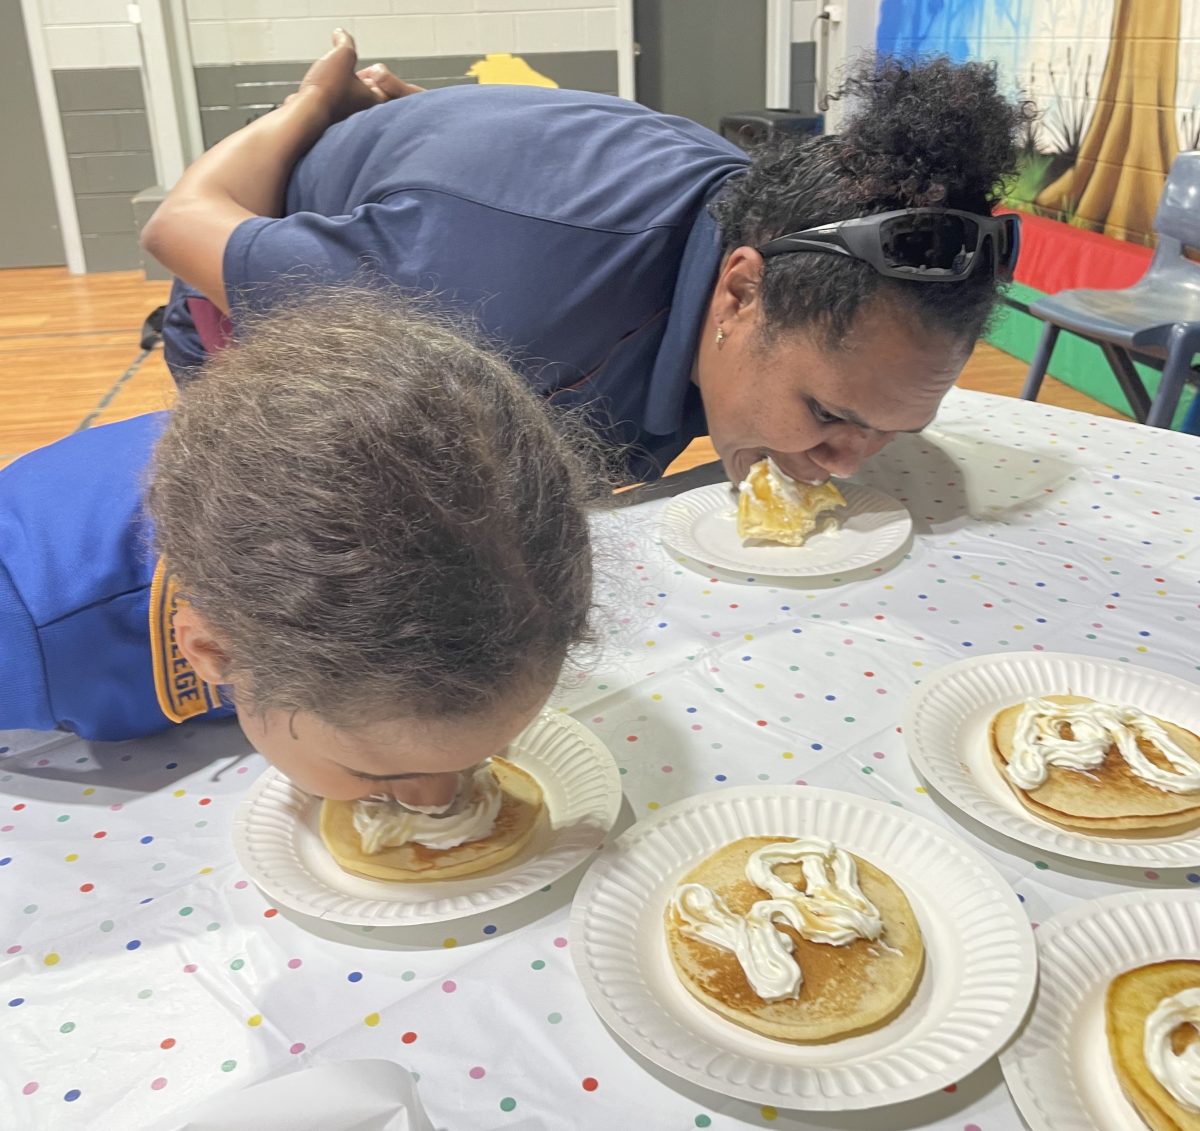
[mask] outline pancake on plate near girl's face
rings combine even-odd
[[[808,941],[787,924],[777,922],[775,926],[793,941],[793,956],[803,975],[797,998],[769,1001],[757,995],[735,953],[689,936],[677,909],[669,902],[664,918],[669,952],[678,977],[691,994],[709,1008],[741,1026],[772,1038],[795,1042],[826,1043],[878,1028],[899,1014],[909,1002],[919,982],[924,964],[924,947],[917,920],[903,891],[886,873],[851,853],[861,892],[877,908],[883,923],[883,935],[876,941],[860,938],[841,946]],[[714,891],[735,915],[745,915],[755,903],[770,896],[748,879],[745,868],[752,854],[768,845],[791,843],[787,837],[748,837],[726,845],[689,872],[679,884],[697,883]],[[807,886],[801,865],[789,863],[774,867],[775,876],[801,891]]]
[[[483,771],[491,774],[502,795],[493,827],[485,836],[448,848],[433,848],[412,840],[372,853],[363,852],[363,839],[355,825],[356,808],[363,804],[392,804],[402,809],[397,803],[352,802],[324,800],[320,816],[320,835],[335,861],[347,872],[371,878],[401,882],[434,881],[470,875],[490,869],[514,857],[531,839],[545,810],[542,789],[532,776],[506,759],[493,757]],[[427,817],[424,822],[435,828],[438,817]]]
[[[1026,704],[1022,701],[999,712],[990,723],[990,738],[993,760],[1008,785],[1026,809],[1047,820],[1075,831],[1097,835],[1173,834],[1200,826],[1200,793],[1175,793],[1160,789],[1139,777],[1113,745],[1102,764],[1086,772],[1050,764],[1045,782],[1031,790],[1024,790],[1011,781],[1006,769],[1012,758],[1017,726]],[[1166,720],[1156,719],[1173,741],[1200,764],[1200,737]],[[1148,740],[1139,738],[1137,745],[1153,764],[1165,770],[1171,766]],[[1076,695],[1046,695],[1039,697],[1052,704],[1067,706],[1089,704],[1095,701]]]
[[[1106,1031],[1112,1062],[1123,1091],[1145,1122],[1155,1131],[1200,1131],[1200,1111],[1189,1111],[1158,1079],[1146,1057],[1146,1023],[1163,1002],[1181,993],[1200,996],[1200,961],[1178,960],[1151,964],[1127,971],[1110,982],[1105,999]],[[1172,1057],[1195,1058],[1200,1062],[1200,1030],[1192,1023],[1178,1025],[1168,1032],[1159,1053],[1165,1058]]]

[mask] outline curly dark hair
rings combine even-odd
[[[734,179],[710,207],[722,230],[724,249],[760,245],[779,235],[806,227],[907,207],[942,206],[989,214],[1005,178],[1014,172],[1023,127],[1034,116],[1031,103],[1009,101],[1000,91],[995,66],[981,63],[956,64],[944,56],[918,62],[866,56],[853,67],[839,94],[851,107],[842,133],[800,141],[776,137],[759,149],[746,173]],[[999,293],[991,270],[979,270],[963,282],[934,284],[896,280],[879,275],[868,263],[832,255],[799,253],[775,256],[765,261],[762,290],[765,333],[815,326],[833,348],[843,341],[861,306],[876,298],[889,301],[923,326],[969,345],[983,332]]]
[[[237,343],[211,359],[202,378],[183,389],[154,455],[147,495],[156,541],[189,600],[208,618],[229,656],[227,678],[247,694],[249,709],[307,710],[338,727],[403,717],[463,716],[487,710],[536,680],[553,679],[570,648],[590,638],[593,564],[587,510],[608,495],[596,445],[574,423],[539,401],[500,356],[465,337],[461,327],[398,292],[347,286],[306,288],[270,312],[242,322]]]

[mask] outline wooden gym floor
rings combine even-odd
[[[72,276],[62,268],[0,270],[0,467],[24,452],[82,428],[168,407],[174,390],[160,348],[145,355],[139,348],[140,327],[149,311],[166,301],[169,284],[145,281],[138,271]],[[1016,396],[1020,391],[1026,365],[985,344],[978,345],[959,383],[966,388]],[[1049,377],[1041,395],[1041,401],[1106,416],[1122,415]],[[697,440],[672,468],[678,470],[714,458],[707,440]]]

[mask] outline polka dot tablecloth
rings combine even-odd
[[[213,1096],[311,1063],[360,1057],[389,1057],[415,1072],[428,1114],[439,1128],[931,1127],[953,1131],[1008,1131],[1022,1126],[993,1062],[951,1088],[894,1112],[842,1118],[763,1108],[683,1086],[626,1051],[593,1014],[572,971],[566,937],[571,877],[506,910],[414,932],[318,924],[274,907],[237,867],[230,824],[239,799],[263,765],[231,724],[185,728],[141,743],[93,745],[60,735],[0,733],[0,1127],[135,1130]],[[1195,636],[1200,588],[1200,445],[1190,438],[1004,399],[954,392],[926,435],[898,438],[859,478],[905,501],[917,527],[911,553],[893,569],[848,583],[813,587],[698,572],[673,558],[656,540],[661,501],[617,512],[598,521],[603,598],[615,612],[601,623],[605,654],[566,685],[555,700],[611,745],[635,817],[698,791],[758,783],[812,783],[886,800],[954,828],[992,859],[1018,893],[1033,923],[1085,899],[1136,886],[1200,887],[1200,873],[1113,872],[1063,864],[976,839],[918,787],[897,729],[907,694],[936,667],[969,655],[1027,649],[1083,652],[1199,679]]]

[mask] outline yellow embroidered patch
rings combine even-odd
[[[188,603],[179,593],[177,585],[164,560],[160,558],[152,581],[149,605],[149,630],[155,687],[159,705],[165,717],[178,724],[222,705],[216,689],[203,681],[177,647],[173,621],[175,611]]]

